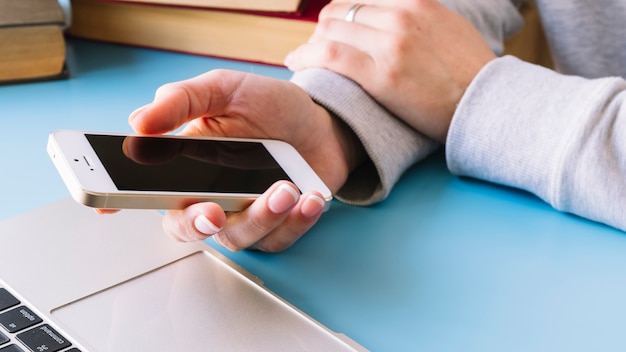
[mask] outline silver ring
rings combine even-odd
[[[345,17],[345,21],[350,22],[354,22],[355,16],[357,12],[364,4],[360,3],[356,3],[350,7]]]

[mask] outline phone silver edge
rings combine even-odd
[[[71,166],[67,163],[67,159],[55,138],[55,134],[64,130],[51,132],[48,139],[47,150],[48,154],[74,200],[86,206],[95,208],[106,209],[182,209],[192,204],[202,202],[213,202],[219,205],[225,211],[242,211],[261,195],[255,194],[231,194],[215,193],[211,194],[191,193],[186,197],[177,192],[146,193],[142,192],[96,192],[88,190],[82,186]],[[326,202],[325,212],[330,206],[330,202],[333,197],[330,191],[318,177],[318,182],[313,186],[321,192]],[[96,134],[129,135],[120,133],[92,132]],[[239,138],[229,140],[251,140],[258,141],[258,139],[251,139]],[[79,133],[93,133],[85,131],[73,131]],[[305,165],[315,174],[308,164]]]

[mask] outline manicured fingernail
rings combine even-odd
[[[291,187],[285,184],[282,184],[273,192],[268,201],[268,206],[271,211],[276,214],[279,214],[284,212],[294,205],[297,201],[300,195]]]
[[[210,221],[206,216],[202,215],[198,215],[194,220],[194,225],[197,230],[202,233],[206,235],[212,235],[220,231],[221,229]]]
[[[150,105],[151,104],[147,104],[143,106],[138,108],[132,112],[129,116],[129,117],[128,121],[130,122],[138,115]]]
[[[301,208],[301,213],[306,217],[312,217],[316,216],[321,213],[324,209],[325,205],[325,201],[321,198],[317,196],[313,195],[307,198]]]
[[[286,67],[289,67],[293,59],[293,52],[291,52],[286,55],[286,56],[283,63]]]
[[[226,247],[219,237],[219,233],[215,233],[212,237],[216,243],[223,247]]]

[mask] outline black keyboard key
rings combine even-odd
[[[10,293],[5,289],[4,288],[0,288],[0,311],[4,310],[13,306],[17,305],[21,302],[17,299]]]
[[[17,335],[17,338],[29,348],[33,351],[55,352],[70,346],[71,344],[55,330],[47,324],[45,324],[24,332]]]
[[[19,347],[15,345],[10,345],[2,348],[0,348],[0,352],[24,352],[24,350]]]
[[[0,331],[0,345],[2,345],[10,341],[11,340]]]
[[[9,332],[13,333],[42,322],[42,319],[35,314],[28,308],[24,306],[21,306],[0,314],[0,324]]]

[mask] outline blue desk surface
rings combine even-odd
[[[288,251],[278,254],[220,251],[262,279],[267,287],[335,331],[343,332],[371,350],[480,351],[626,351],[626,234],[555,210],[527,193],[450,175],[440,153],[409,170],[385,203],[363,209],[335,202],[316,227]],[[150,101],[155,89],[163,83],[184,79],[215,68],[228,68],[287,79],[291,75],[284,69],[140,49],[70,40],[68,50],[71,79],[0,87],[0,119],[3,131],[0,140],[0,175],[1,187],[0,220],[69,196],[45,152],[48,132],[60,128],[111,131],[130,131],[125,119],[132,110]]]

